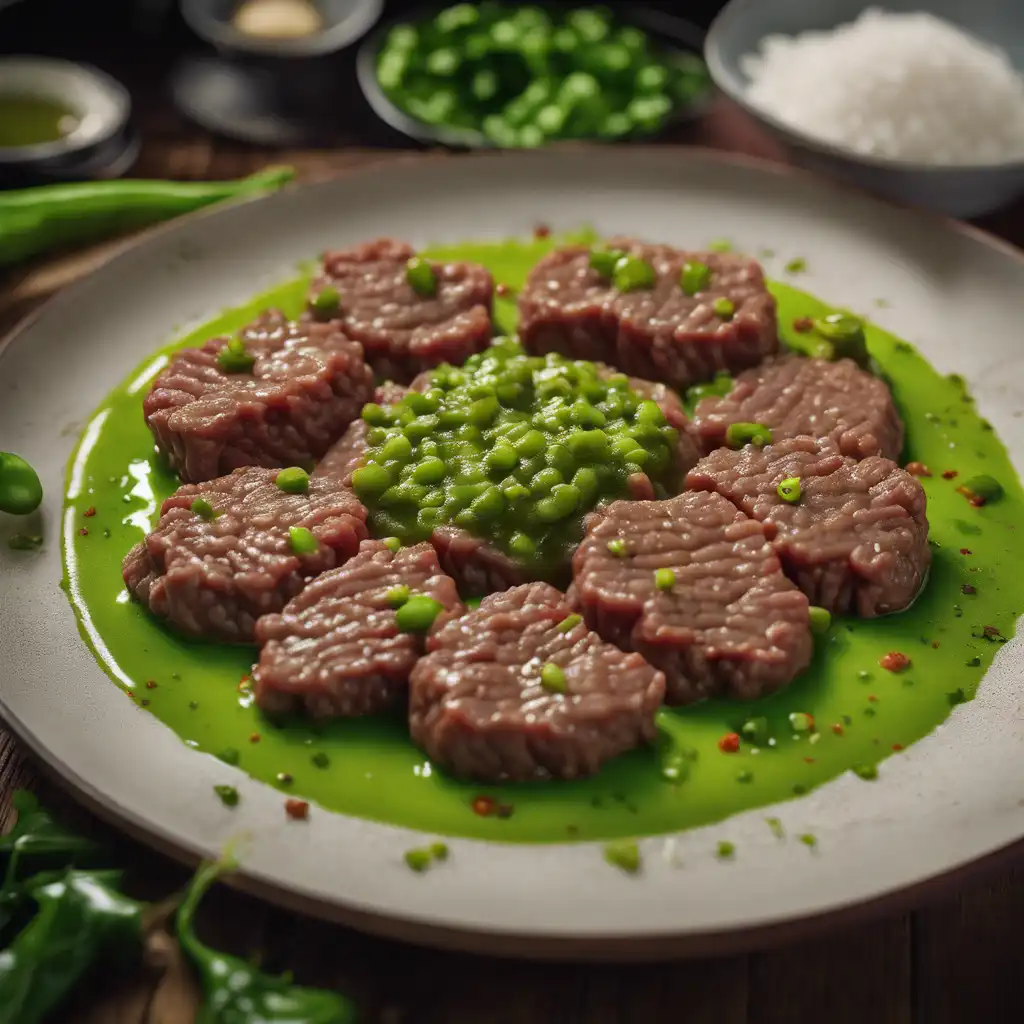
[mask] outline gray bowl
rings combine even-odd
[[[796,131],[751,105],[745,97],[749,79],[741,69],[741,58],[758,50],[761,40],[769,34],[794,35],[807,30],[826,30],[854,20],[869,6],[896,12],[928,11],[1005,50],[1018,69],[1024,69],[1024,23],[1016,0],[932,0],[928,4],[906,0],[731,0],[713,23],[705,41],[705,58],[716,85],[786,147],[794,161],[810,169],[836,177],[889,199],[957,217],[973,218],[1004,206],[1024,192],[1024,161],[979,165],[931,166],[863,156]]]

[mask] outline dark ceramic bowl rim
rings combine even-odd
[[[100,89],[108,94],[115,112],[97,133],[76,140],[74,132],[57,141],[24,146],[0,147],[0,166],[24,166],[87,159],[93,152],[107,144],[120,133],[125,131],[131,117],[131,99],[127,89],[113,77],[91,65],[68,60],[27,55],[11,54],[0,58],[0,64],[17,63],[33,64],[42,69],[60,68],[81,80],[90,80]],[[50,96],[63,95],[55,90]],[[75,100],[69,97],[69,103]]]
[[[864,155],[821,139],[790,126],[749,102],[743,88],[737,84],[743,80],[741,73],[728,65],[723,58],[721,41],[735,23],[746,14],[745,9],[751,0],[729,0],[712,23],[705,37],[704,58],[715,85],[721,92],[753,118],[789,144],[826,156],[841,162],[887,172],[930,175],[958,173],[983,174],[1000,174],[1014,170],[1024,171],[1024,159],[990,163],[957,163],[931,164]]]
[[[204,0],[179,0],[179,8],[186,25],[201,38],[222,51],[272,58],[310,58],[323,56],[338,52],[356,43],[377,24],[384,10],[384,0],[359,0],[360,5],[347,18],[326,26],[314,35],[296,39],[266,40],[249,36],[237,31],[226,21],[211,15],[208,5]]]
[[[481,150],[501,148],[477,131],[427,124],[404,111],[388,97],[377,79],[376,66],[381,44],[390,30],[400,24],[414,24],[444,9],[450,4],[432,3],[378,24],[359,46],[356,66],[357,78],[364,97],[375,114],[390,127],[418,142]],[[607,4],[616,15],[640,28],[675,40],[678,49],[701,57],[705,33],[695,25],[681,18],[651,8],[618,2]],[[620,140],[599,140],[607,143],[649,141],[667,127],[695,120],[709,109],[715,90],[710,87],[704,95],[686,105],[677,105],[666,122],[653,133],[631,135]],[[568,7],[576,5],[566,2],[558,5]],[[581,139],[556,141],[594,141]]]

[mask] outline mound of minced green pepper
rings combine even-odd
[[[521,563],[538,569],[541,576],[564,565],[582,535],[583,517],[598,504],[629,495],[629,477],[646,473],[659,497],[667,495],[678,484],[677,431],[667,423],[660,405],[635,393],[625,375],[608,373],[594,363],[570,360],[556,354],[531,358],[511,339],[502,339],[458,368],[445,365],[432,372],[428,391],[410,393],[392,407],[369,404],[363,410],[369,448],[365,464],[353,474],[353,487],[369,509],[374,534],[394,536],[409,544],[428,538],[436,527],[454,525],[482,538]]]
[[[689,105],[709,90],[710,82],[704,62],[693,53],[661,51],[640,27],[618,24],[607,9],[598,7],[549,12],[540,6],[487,3],[461,3],[444,9],[430,20],[392,27],[376,60],[379,86],[397,106],[421,122],[484,134],[489,141],[501,147],[536,147],[550,140],[580,138],[619,138],[652,133],[662,127],[675,110]]]

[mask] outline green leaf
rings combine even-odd
[[[117,889],[123,874],[119,871],[67,871],[61,876],[46,875],[30,881],[24,888],[38,905],[38,912],[7,949],[0,953],[0,1024],[36,1024],[52,1012],[93,966],[102,959],[105,965],[128,961],[140,955],[143,924],[143,905],[122,895]]]
[[[13,855],[17,853],[17,864],[29,874],[46,867],[88,866],[95,863],[98,857],[107,852],[102,844],[90,838],[78,835],[61,825],[41,806],[37,797],[28,791],[20,790],[13,793],[12,804],[19,814],[12,830],[0,838],[0,870],[7,871]]]
[[[242,959],[215,951],[199,940],[194,929],[195,914],[203,896],[222,873],[233,869],[234,863],[230,859],[201,867],[190,884],[177,916],[176,931],[181,948],[198,973],[204,996],[204,1002],[195,1024],[352,1024],[356,1018],[354,1006],[348,999],[330,991],[292,986],[290,975],[274,976],[265,974],[252,964]]]

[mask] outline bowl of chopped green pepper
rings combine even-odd
[[[359,83],[370,106],[390,127],[418,141],[467,148],[534,148],[554,141],[599,139],[609,141],[652,137],[671,125],[695,118],[704,111],[714,89],[700,53],[704,34],[692,24],[656,11],[627,4],[591,7],[564,4],[523,5],[487,0],[481,3],[461,3],[382,26],[362,43],[357,64]]]

